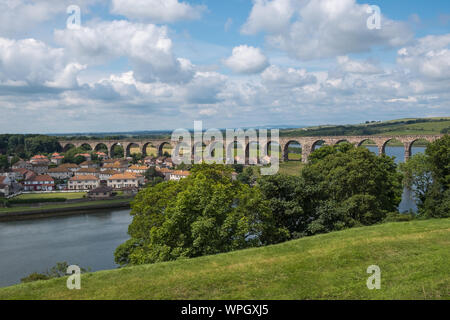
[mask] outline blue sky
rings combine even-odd
[[[12,0],[0,4],[0,132],[92,132],[172,129],[184,127],[191,128],[194,120],[203,120],[205,127],[228,127],[276,125],[304,126],[308,125],[357,123],[366,121],[410,117],[450,116],[450,2],[442,0],[424,1],[389,0],[368,2],[352,0],[168,0],[164,2],[156,0],[70,0]],[[68,29],[66,8],[74,3],[81,9],[81,25],[77,30]],[[368,5],[378,5],[382,13],[380,29],[369,29],[366,22],[370,15],[366,11]]]

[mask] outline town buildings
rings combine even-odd
[[[54,180],[51,176],[47,175],[35,175],[29,179],[25,180],[23,185],[25,191],[51,191],[55,190],[55,184]]]
[[[100,185],[100,180],[98,177],[91,175],[77,175],[69,179],[68,184],[68,189],[71,190],[90,190],[98,188]]]

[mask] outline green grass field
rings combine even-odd
[[[289,299],[449,299],[450,287],[450,219],[443,219],[387,224],[353,229],[300,239],[277,245],[238,251],[212,256],[84,274],[81,279],[81,290],[67,290],[66,278],[62,278],[19,285],[0,289],[0,299]],[[381,290],[369,290],[365,284],[369,276],[366,271],[370,265],[378,265],[381,269]]]
[[[75,199],[79,199],[83,198],[86,194],[86,192],[70,192],[66,193],[62,192],[57,192],[53,193],[40,193],[22,194],[16,197],[13,198],[16,199],[42,199],[44,200],[50,198],[58,198]]]

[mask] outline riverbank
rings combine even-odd
[[[0,208],[0,222],[5,221],[32,219],[56,216],[60,216],[84,213],[91,211],[106,209],[123,208],[129,208],[133,198],[123,198],[119,199],[100,200],[63,204],[50,204],[38,207],[24,207]]]

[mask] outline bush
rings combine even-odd
[[[387,214],[385,220],[384,218],[383,222],[402,222],[411,221],[417,219],[416,215],[413,212],[407,213],[392,212]]]

